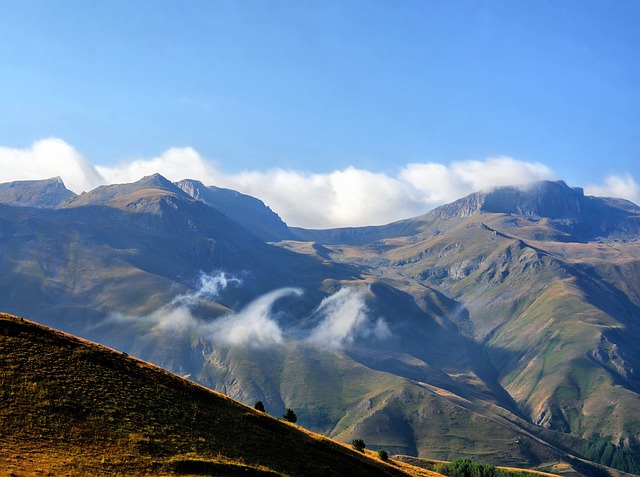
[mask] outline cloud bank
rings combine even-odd
[[[446,164],[431,162],[406,164],[393,175],[378,173],[352,167],[324,173],[312,173],[295,170],[271,169],[263,171],[246,171],[232,174],[221,171],[215,163],[202,157],[194,148],[172,148],[153,158],[136,160],[111,166],[95,166],[72,147],[60,139],[52,138],[39,141],[24,149],[0,147],[0,182],[40,179],[60,176],[68,187],[78,194],[104,184],[133,182],[157,172],[175,182],[186,178],[198,180],[207,185],[229,188],[261,199],[276,212],[290,225],[311,228],[378,225],[422,214],[437,206],[457,199],[475,191],[495,186],[524,184],[532,181],[558,178],[550,168],[541,163],[520,161],[509,157],[493,157],[480,161],[462,161]],[[602,185],[590,185],[584,188],[588,194],[620,197],[640,202],[640,188],[630,175],[607,177]]]
[[[627,174],[623,176],[609,176],[605,178],[604,183],[600,185],[594,184],[590,184],[584,187],[586,194],[597,196],[623,198],[630,200],[640,205],[640,187],[630,175]]]
[[[208,321],[196,318],[191,310],[201,302],[216,300],[228,286],[243,286],[240,279],[221,272],[211,275],[201,274],[198,287],[194,291],[176,296],[170,303],[145,316],[137,317],[121,315],[113,315],[107,319],[105,324],[122,323],[137,325],[152,335],[158,334],[176,337],[182,336],[197,337],[214,344],[227,347],[242,346],[257,348],[268,348],[294,341],[324,349],[338,349],[352,344],[356,338],[370,338],[382,340],[392,335],[383,318],[372,319],[366,305],[366,290],[358,288],[343,288],[323,300],[310,317],[315,326],[309,331],[301,333],[293,323],[287,327],[281,323],[283,317],[273,311],[274,304],[283,297],[302,297],[303,289],[290,287],[277,289],[257,298],[240,310]]]

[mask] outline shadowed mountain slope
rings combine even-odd
[[[187,179],[176,183],[178,187],[195,199],[200,200],[223,213],[234,220],[261,239],[265,241],[278,241],[290,239],[295,237],[281,218],[260,200],[236,191],[212,186],[206,187],[201,182]]]
[[[156,310],[176,296],[198,286],[198,275],[216,270],[223,270],[238,276],[247,276],[244,286],[229,294],[223,307],[232,309],[258,295],[279,286],[308,285],[313,290],[326,278],[340,279],[355,276],[347,267],[320,263],[314,259],[269,245],[219,211],[189,196],[169,181],[156,174],[133,184],[104,186],[78,196],[53,210],[18,207],[0,204],[0,232],[2,253],[0,257],[0,295],[5,311],[32,316],[58,328],[86,336],[86,327],[112,313],[141,314]]]

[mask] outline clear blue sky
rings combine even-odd
[[[387,173],[408,162],[469,160],[501,155],[543,163],[576,185],[614,173],[629,173],[640,179],[640,1],[501,1],[359,0],[230,1],[3,0],[0,4],[0,147],[27,147],[34,141],[52,136],[64,139],[94,163],[106,165],[131,158],[152,157],[173,146],[191,146],[229,171],[278,167],[310,171],[327,171],[351,166]]]

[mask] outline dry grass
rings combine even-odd
[[[0,473],[16,476],[71,475],[179,475],[332,476],[348,475],[369,476],[433,475],[403,463],[382,463],[374,453],[358,453],[344,445],[273,418],[149,364],[112,350],[9,315],[0,315],[0,458]]]

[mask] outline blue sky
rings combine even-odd
[[[396,179],[412,164],[438,164],[447,168],[500,157],[549,169],[539,177],[564,178],[569,184],[606,188],[607,180],[621,179],[628,199],[638,200],[640,126],[640,1],[337,1],[113,1],[8,1],[0,3],[0,146],[6,154],[28,150],[35,142],[56,137],[96,168],[127,167],[136,161],[152,161],[175,149],[193,153],[224,177],[244,174],[245,179],[226,182],[252,192],[245,177],[274,170],[295,171],[306,177],[353,169]]]

